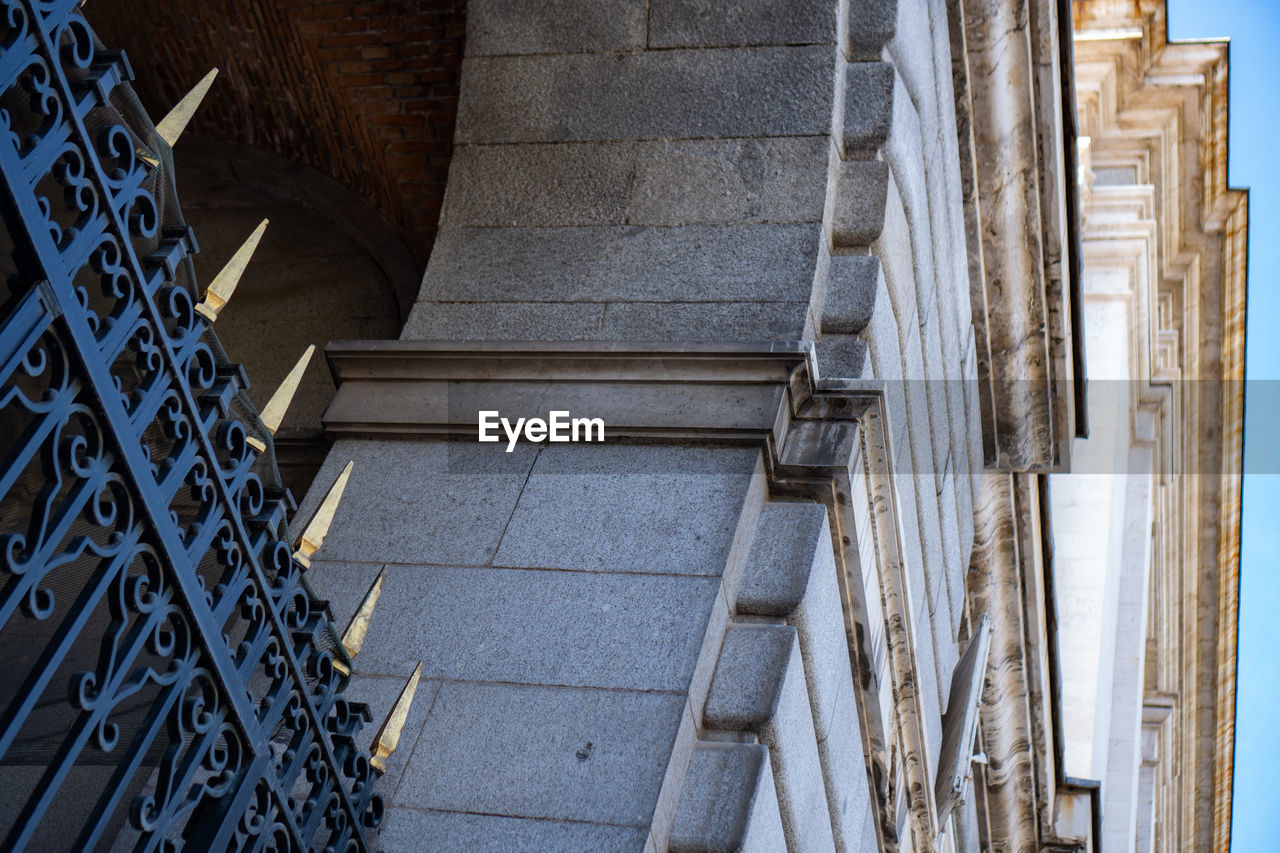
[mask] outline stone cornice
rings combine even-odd
[[[803,343],[768,343],[740,345],[486,342],[478,345],[408,341],[336,341],[325,349],[338,389],[323,419],[326,432],[335,437],[414,435],[476,435],[478,410],[490,409],[521,416],[545,415],[551,407],[605,420],[607,437],[762,439],[778,443],[798,402],[812,393],[811,346]]]

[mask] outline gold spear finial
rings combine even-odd
[[[303,375],[315,350],[315,345],[309,345],[302,356],[286,376],[260,413],[260,420],[270,434],[274,435],[281,425],[284,416],[300,384]],[[247,442],[260,453],[265,452],[266,444],[251,435]]]
[[[359,653],[371,623],[373,613],[380,597],[386,575],[389,567],[384,565],[379,574],[369,589],[357,610],[343,633],[341,642],[349,657],[353,658]]]
[[[370,764],[380,772],[385,773],[385,761],[396,749],[400,735],[407,721],[408,715],[421,673],[422,663],[419,662],[403,688],[400,695],[371,745],[371,753]]]
[[[350,475],[354,462],[348,461],[306,526],[296,543],[293,557],[305,568],[310,568],[310,558],[321,546],[331,524]]]
[[[196,311],[210,323],[214,322],[229,300],[238,284],[269,223],[269,219],[263,219],[214,279],[206,291],[204,300],[196,306]]]
[[[388,566],[384,565],[349,622],[341,638],[341,644],[349,660],[355,658],[361,649],[372,620],[372,615],[380,597]],[[344,675],[350,675],[350,669],[345,662],[334,660],[334,667]]]
[[[156,126],[157,132],[171,148],[174,145],[200,105],[218,72],[216,67],[210,70],[170,111]]]

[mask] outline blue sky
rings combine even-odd
[[[1170,36],[1176,40],[1226,36],[1231,39],[1229,176],[1231,185],[1251,188],[1248,302],[1245,467],[1247,473],[1244,480],[1240,634],[1233,848],[1238,853],[1275,850],[1275,823],[1280,796],[1274,768],[1280,767],[1280,717],[1275,710],[1280,698],[1280,552],[1280,473],[1272,463],[1275,426],[1280,416],[1280,360],[1280,290],[1275,283],[1280,264],[1280,244],[1275,235],[1280,194],[1280,96],[1280,4],[1272,0],[1169,0]]]

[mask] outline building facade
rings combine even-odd
[[[240,463],[270,489],[281,478],[299,494],[284,577],[298,589],[279,622],[311,631],[295,666],[329,750],[303,773],[293,722],[228,736],[251,760],[214,786],[201,775],[215,746],[177,746],[204,789],[176,796],[136,714],[159,722],[159,699],[124,716],[134,808],[100,794],[125,764],[107,747],[55,774],[58,713],[3,720],[13,751],[0,772],[111,800],[65,824],[16,794],[2,811],[9,844],[74,847],[87,820],[104,847],[184,839],[194,847],[265,844],[262,821],[233,820],[257,772],[285,846],[307,846],[313,825],[391,850],[1223,850],[1229,845],[1243,380],[1245,196],[1226,187],[1226,46],[1166,44],[1163,4],[1146,0],[797,0],[791,3],[658,0],[369,4],[311,2],[163,8],[101,0],[84,13],[106,43],[128,48],[141,96],[159,100],[218,48],[230,81],[180,143],[105,95],[156,162],[153,192],[215,235],[187,274],[206,282],[263,215],[273,220],[238,293],[215,328],[228,353],[263,387],[223,405],[246,422]],[[599,419],[604,441],[503,433],[497,419]],[[325,348],[282,424],[268,393],[308,342]],[[273,708],[259,670],[209,650],[225,691]],[[21,232],[41,207],[6,209],[18,281],[33,277]],[[56,636],[9,622],[0,637],[37,661]],[[11,0],[9,19],[80,20],[78,10]],[[388,724],[359,734],[344,724],[348,698]],[[11,709],[67,690],[53,675],[9,700]],[[196,564],[215,614],[226,583]],[[227,635],[254,637],[252,595]],[[144,806],[167,792],[174,804],[158,830]],[[137,478],[159,450],[122,463]],[[162,205],[169,240],[183,215]],[[82,700],[71,726],[101,713]],[[201,649],[220,647],[200,617]],[[22,559],[3,565],[20,586]]]

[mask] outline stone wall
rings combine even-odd
[[[316,482],[326,485],[349,458],[356,472],[312,575],[341,623],[383,563],[390,565],[380,610],[354,671],[384,708],[418,658],[427,678],[390,776],[389,845],[427,838],[557,848],[720,850],[784,839],[794,849],[977,849],[975,799],[940,820],[933,797],[946,712],[953,671],[971,625],[966,590],[983,444],[952,56],[954,10],[941,0],[805,0],[780,13],[774,3],[561,0],[549,4],[471,2],[454,153],[440,228],[422,289],[397,344],[356,344],[330,350],[340,389],[325,424],[339,440]],[[569,394],[617,414],[612,446],[475,444],[476,400],[517,401],[542,417]],[[760,362],[769,354],[792,359],[781,378]]]

